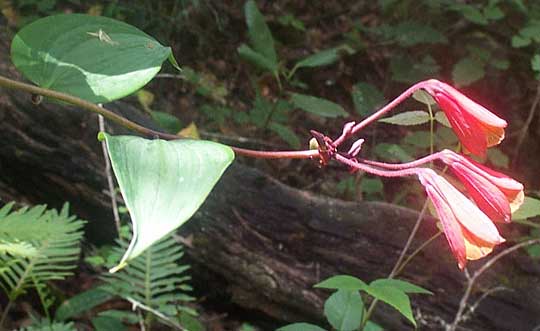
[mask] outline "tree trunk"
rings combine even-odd
[[[349,274],[368,281],[388,275],[417,217],[414,211],[384,203],[352,203],[318,196],[286,186],[256,170],[242,165],[237,161],[226,173],[202,207],[182,230],[184,236],[192,236],[193,240],[188,252],[194,264],[193,279],[205,293],[230,296],[232,301],[239,306],[261,312],[279,321],[321,321],[322,305],[329,292],[312,288],[314,284],[332,275]],[[15,200],[29,204],[44,203],[57,208],[65,201],[71,202],[72,210],[89,221],[86,235],[95,242],[110,241],[115,235],[106,188],[100,144],[96,141],[97,127],[96,115],[46,101],[38,106],[31,104],[29,95],[3,89],[0,93],[0,196],[4,201]],[[505,258],[482,278],[472,296],[473,301],[494,286],[503,285],[510,290],[496,293],[484,299],[464,326],[471,330],[530,330],[540,323],[540,296],[537,266],[530,267],[527,260]],[[412,264],[406,268],[402,277],[434,292],[433,296],[415,295],[412,300],[420,329],[429,330],[444,329],[444,323],[452,321],[464,288],[465,276],[458,269],[442,236],[416,257]],[[381,304],[374,315],[375,320],[389,330],[405,330],[413,328],[391,308]],[[421,226],[415,244],[421,243],[434,234],[435,227],[433,219],[425,219]],[[140,122],[147,121],[126,104],[107,105]],[[4,53],[0,53],[0,73],[17,78]],[[115,127],[115,134],[122,131]]]

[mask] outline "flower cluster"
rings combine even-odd
[[[445,235],[460,268],[464,268],[468,260],[475,260],[483,257],[490,253],[496,245],[503,243],[505,239],[500,235],[494,222],[507,223],[511,221],[511,215],[524,201],[523,185],[510,177],[492,170],[465,156],[449,150],[444,150],[418,160],[403,164],[390,164],[366,160],[347,159],[338,154],[335,159],[357,170],[363,170],[376,175],[392,177],[416,175],[424,187],[438,214]],[[462,145],[466,153],[484,156],[488,147],[499,144],[504,139],[504,130],[507,125],[505,121],[449,85],[439,81],[432,79],[416,84],[395,100],[377,113],[358,124],[349,125],[337,142],[338,146],[350,133],[355,133],[372,121],[392,108],[416,90],[423,89],[431,95],[445,114]],[[443,177],[431,169],[419,166],[432,161],[442,161],[462,183],[472,201]],[[355,156],[357,152],[348,155]]]

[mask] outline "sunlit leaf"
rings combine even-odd
[[[397,279],[377,279],[370,283],[370,286],[381,286],[392,287],[400,290],[406,293],[429,294],[433,294],[432,292],[409,282]]]
[[[347,275],[338,275],[329,278],[313,286],[316,288],[337,289],[348,290],[360,290],[365,289],[368,285],[363,281],[355,277]]]
[[[428,105],[432,105],[436,104],[436,102],[432,96],[430,94],[423,90],[418,90],[413,93],[412,97],[416,100],[424,104]]]
[[[127,262],[140,254],[147,248],[186,222],[200,206],[228,166],[234,160],[234,152],[228,147],[217,143],[206,141],[182,139],[173,141],[149,140],[133,136],[112,136],[102,133],[100,137],[106,140],[112,165],[123,197],[131,216],[133,227],[133,238],[119,265],[114,271],[124,266]]]
[[[74,95],[94,103],[103,103],[118,99],[135,92],[151,80],[160,69],[163,62],[172,56],[171,48],[163,46],[153,38],[133,26],[110,18],[80,14],[63,14],[42,18],[24,27],[13,39],[11,46],[11,58],[16,67],[30,80],[42,87]]]
[[[290,324],[286,326],[280,328],[275,331],[325,331],[327,330],[321,328],[316,325],[311,324],[307,323],[293,323],[295,324]]]
[[[338,290],[327,299],[324,305],[324,313],[329,323],[336,329],[342,331],[349,331],[357,329],[360,325],[363,316],[364,306],[362,299],[358,291],[344,290]]]
[[[523,203],[517,211],[512,214],[512,219],[518,220],[521,219],[525,219],[533,217],[540,216],[540,200],[538,199],[526,196]]]
[[[444,126],[448,128],[451,128],[451,125],[446,115],[443,111],[439,111],[435,113],[434,118],[437,122]]]
[[[367,293],[376,298],[388,304],[397,310],[405,317],[414,325],[416,326],[416,322],[413,316],[412,310],[409,297],[407,295],[404,291],[393,286],[388,286],[388,284],[372,282],[366,290]]]

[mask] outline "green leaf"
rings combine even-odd
[[[384,331],[384,328],[377,324],[371,321],[368,321],[365,326],[363,330],[361,331]]]
[[[275,331],[326,331],[326,330],[319,327],[319,326],[307,323],[293,323],[295,324],[290,324],[286,326],[280,328]]]
[[[180,324],[188,331],[204,331],[205,329],[204,325],[196,318],[193,316],[183,311],[180,315]]]
[[[538,199],[526,196],[523,203],[519,209],[515,212],[512,215],[512,219],[518,220],[523,219],[525,219],[538,216],[540,215],[540,200]]]
[[[93,318],[92,317],[91,321],[95,331],[109,331],[113,330],[118,331],[122,331],[127,329],[126,327],[122,322],[122,321],[113,317],[105,316],[97,316]]]
[[[426,123],[430,121],[430,116],[428,112],[422,111],[409,111],[400,113],[390,117],[379,119],[379,122],[405,126],[418,125]]]
[[[55,320],[62,321],[78,316],[83,313],[89,311],[93,308],[109,300],[115,296],[101,287],[97,287],[78,294],[68,299],[61,304],[56,311]]]
[[[437,122],[444,126],[448,128],[451,128],[451,125],[446,115],[443,111],[439,111],[435,113],[434,118]]]
[[[497,167],[502,168],[506,168],[506,170],[509,166],[509,157],[500,150],[501,149],[495,148],[489,148],[487,151],[487,157],[490,162]]]
[[[358,291],[344,290],[338,290],[327,299],[324,305],[324,314],[331,325],[336,329],[340,331],[349,331],[357,329],[360,325],[363,316],[364,306],[362,299]]]
[[[370,194],[383,194],[384,185],[383,184],[382,180],[379,178],[362,178],[362,180],[360,184],[360,188],[362,192],[369,195]]]
[[[277,133],[280,137],[282,139],[289,144],[292,148],[297,149],[301,148],[301,143],[298,137],[294,131],[288,127],[275,122],[271,122],[268,127],[268,128]]]
[[[408,162],[414,160],[401,146],[394,144],[385,143],[381,143],[376,145],[375,150],[375,154],[380,157],[388,161],[393,161]]]
[[[361,290],[365,289],[368,285],[363,281],[355,277],[347,275],[338,275],[329,278],[313,286],[316,288],[321,288],[343,290]]]
[[[160,45],[155,39],[136,28],[125,23],[104,17],[79,14],[63,14],[42,18],[23,28],[14,38],[11,45],[11,58],[17,69],[21,71],[25,77],[40,86],[73,95],[94,103],[103,103],[118,99],[135,92],[151,80],[160,69],[163,62],[172,55],[171,48]]]
[[[540,56],[538,53],[531,58],[531,67],[533,71],[540,72]]]
[[[432,295],[432,292],[409,282],[397,279],[378,279],[370,283],[370,286],[381,286],[392,287],[407,293],[428,294]]]
[[[266,70],[273,73],[276,72],[278,67],[277,62],[272,61],[272,60],[267,58],[262,54],[255,51],[248,46],[243,43],[237,50],[240,56],[246,60],[257,66],[261,69]]]
[[[182,128],[182,124],[179,119],[175,116],[166,112],[156,111],[149,110],[150,114],[152,118],[157,124],[168,132],[175,134],[179,132]]]
[[[385,98],[381,91],[375,86],[371,84],[363,82],[359,82],[353,86],[352,95],[353,102],[357,113],[362,116],[367,116],[376,111],[378,107],[385,103]]]
[[[467,57],[462,59],[454,65],[452,72],[452,76],[454,83],[458,86],[466,86],[483,78],[485,74],[484,65],[473,59]]]
[[[323,66],[331,64],[335,62],[339,59],[339,52],[343,47],[336,47],[321,51],[311,55],[296,63],[295,68],[296,69],[304,67],[316,67]]]
[[[416,100],[426,105],[432,105],[436,104],[436,102],[432,96],[430,94],[423,90],[418,90],[413,93],[412,97]]]
[[[270,30],[265,21],[264,17],[258,9],[255,1],[250,0],[245,3],[244,10],[251,44],[256,52],[260,54],[272,63],[277,63],[277,57],[274,45],[274,40]]]
[[[391,58],[390,63],[390,69],[392,76],[392,80],[397,82],[412,83],[418,82],[418,81],[432,77],[438,74],[440,67],[437,63],[434,58],[428,55],[424,57],[419,61],[408,56],[398,55]]]
[[[512,37],[511,42],[512,47],[517,48],[525,47],[531,44],[532,40],[529,38],[518,35],[516,35]]]
[[[410,145],[415,147],[418,148],[426,149],[430,147],[430,139],[431,133],[428,131],[417,131],[410,133],[404,137],[403,142]]]
[[[331,118],[340,116],[345,117],[349,114],[339,105],[335,103],[328,100],[308,95],[301,94],[297,93],[291,93],[291,101],[295,107],[299,108],[305,111],[324,117],[331,117]]]
[[[383,283],[379,284],[374,281],[369,286],[366,290],[367,293],[376,298],[388,304],[397,310],[405,317],[416,327],[416,322],[413,316],[412,310],[409,298],[405,292],[400,289],[388,285]]]
[[[113,169],[126,205],[130,213],[133,224],[133,236],[129,246],[116,270],[140,254],[147,248],[186,222],[200,206],[234,158],[234,152],[228,147],[217,143],[206,141],[182,139],[173,141],[149,140],[133,136],[113,136],[102,134],[106,141]]]

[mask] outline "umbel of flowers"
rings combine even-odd
[[[354,170],[361,170],[384,177],[417,176],[434,206],[442,225],[443,231],[460,269],[464,268],[468,260],[479,259],[491,253],[495,246],[504,242],[494,222],[511,223],[511,214],[524,202],[523,184],[503,174],[490,169],[467,157],[449,150],[444,150],[408,163],[392,164],[361,159],[357,158],[363,139],[358,140],[346,154],[338,152],[339,145],[348,138],[390,110],[417,90],[421,88],[431,95],[445,114],[462,145],[465,152],[479,156],[484,156],[488,147],[499,144],[504,138],[505,121],[446,83],[432,79],[417,83],[385,107],[359,123],[347,123],[344,127],[343,134],[333,142],[327,137],[317,137],[318,133],[313,132],[319,143],[319,153],[323,161],[332,158],[347,165]],[[447,165],[455,176],[462,182],[468,197],[435,171],[424,165],[436,161]]]

